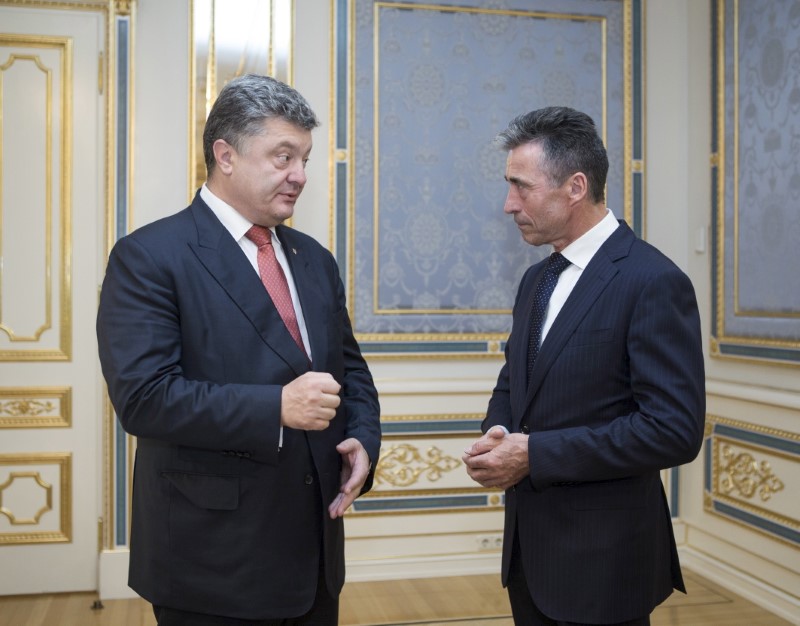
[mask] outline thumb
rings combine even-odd
[[[343,441],[336,446],[336,450],[341,454],[346,454],[353,451],[356,447],[355,442],[352,438]]]

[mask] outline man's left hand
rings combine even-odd
[[[497,488],[505,490],[519,482],[529,474],[528,435],[516,433],[506,436],[496,445],[484,453],[475,454],[465,453],[462,459],[467,468],[467,472],[471,478],[483,486],[489,488]]]
[[[339,444],[336,449],[342,456],[343,464],[341,472],[341,483],[340,492],[329,506],[329,514],[332,519],[343,516],[345,512],[359,495],[369,473],[370,467],[369,458],[362,444],[356,438],[349,438]]]

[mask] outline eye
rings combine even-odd
[[[304,170],[305,169],[309,160],[309,158],[305,158],[302,160],[303,166]]]
[[[290,156],[287,154],[282,154],[277,156],[277,161],[282,164],[288,164],[290,160]]]

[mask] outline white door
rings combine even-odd
[[[101,514],[101,474],[102,389],[94,331],[99,277],[103,260],[105,120],[101,55],[105,45],[105,11],[84,7],[72,9],[64,2],[56,9],[34,3],[0,6],[0,560],[0,595],[97,589],[98,519]]]

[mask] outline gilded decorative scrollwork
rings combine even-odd
[[[800,546],[800,520],[798,516],[797,499],[791,497],[797,464],[800,459],[800,433],[788,431],[760,424],[706,414],[706,425],[712,428],[706,431],[704,510],[794,547]]]
[[[385,483],[397,487],[405,487],[415,484],[423,473],[428,481],[433,482],[438,481],[444,473],[450,472],[460,465],[460,461],[453,457],[446,455],[439,447],[433,446],[423,453],[416,447],[409,444],[399,444],[382,453],[375,472],[375,480],[376,484]]]
[[[4,402],[0,402],[0,415],[8,415],[13,417],[34,416],[42,415],[53,411],[55,407],[54,403],[49,401],[45,401],[26,399],[19,399]]]
[[[762,501],[767,502],[773,494],[784,489],[784,484],[773,472],[769,462],[765,461],[758,462],[752,455],[746,452],[737,452],[725,444],[721,449],[722,460],[724,464],[721,468],[720,481],[720,487],[723,493],[730,495],[732,491],[749,500],[757,493]]]
[[[67,387],[24,387],[18,388],[0,387],[0,429],[13,428],[55,428],[71,426],[72,400],[72,390]]]

